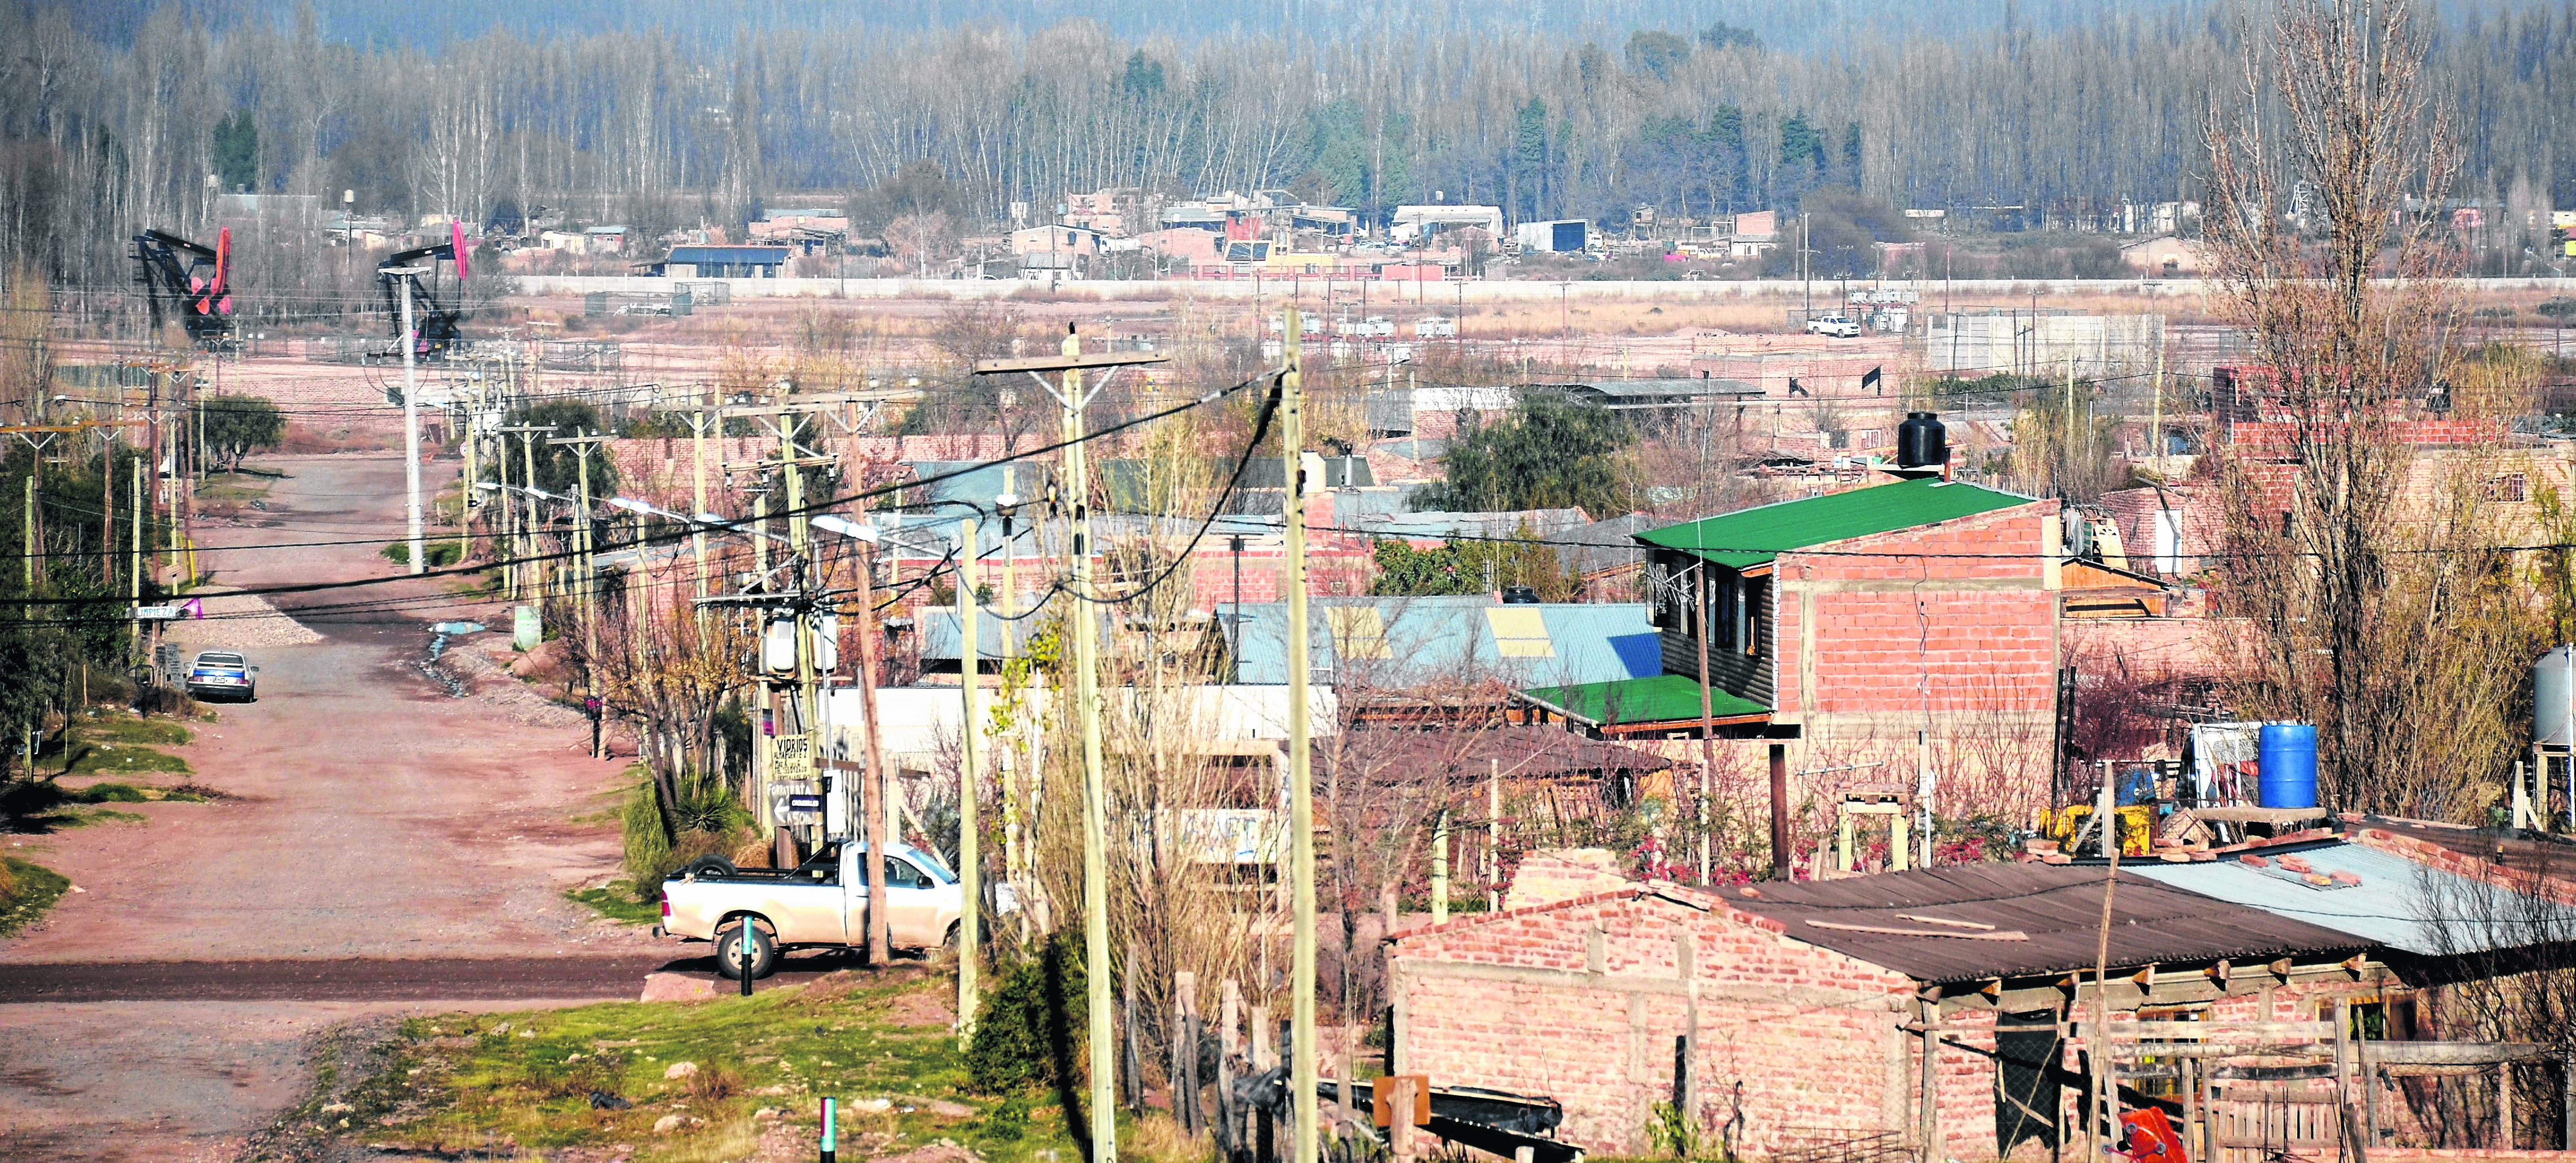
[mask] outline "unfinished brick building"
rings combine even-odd
[[[1543,714],[1602,737],[1685,739],[1700,734],[1702,657],[1706,658],[1715,728],[1722,738],[1759,743],[1744,765],[1759,766],[1760,746],[1774,744],[1774,764],[1795,771],[1830,769],[1863,775],[1799,780],[1792,802],[1829,793],[1855,777],[1913,783],[1919,761],[1928,758],[1947,793],[2017,817],[2046,801],[2056,696],[2063,564],[2058,502],[1936,479],[1910,479],[1749,509],[1642,533],[1665,673],[1649,679],[1530,689],[1524,698]]]
[[[2106,870],[2098,865],[1982,864],[1828,881],[1709,889],[1559,876],[1573,896],[1404,932],[1392,942],[1393,1069],[1444,1086],[1484,1087],[1556,1099],[1565,1109],[1558,1136],[1595,1153],[1646,1154],[1657,1104],[1672,1102],[1737,1157],[1832,1143],[1862,1155],[1940,1145],[1938,1158],[2035,1160],[2082,1153]],[[2530,971],[2576,911],[2566,885],[2546,894],[2547,923],[2451,929],[2404,918],[2472,898],[2476,884],[2527,893],[2533,875],[2484,864],[2472,851],[2485,841],[2464,832],[2455,851],[2357,820],[2343,833],[2318,830],[2196,863],[2148,862],[2145,874],[2118,872],[2102,997],[2124,1107],[2166,1109],[2197,1161],[2258,1163],[2267,1145],[2313,1159],[2368,1140],[2373,1161],[2431,1148],[2554,1146],[2558,1047],[2548,1042],[2440,1041],[2497,1037],[2474,1009],[2446,993]],[[2520,1061],[2519,1099],[2499,1102],[2500,1064]],[[2310,860],[2326,885],[2290,873]]]

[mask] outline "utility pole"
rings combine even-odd
[[[2166,453],[2164,436],[2162,430],[2162,384],[2164,377],[2165,354],[2160,343],[2156,358],[2152,387],[2151,423],[2148,454],[2161,478],[2163,471],[2162,460]],[[2570,1105],[2571,1117],[2576,1117],[2576,1105]],[[2576,1138],[2570,1138],[2571,1145],[2576,1145]]]
[[[957,1025],[961,1049],[972,1039],[977,1003],[980,913],[980,861],[977,813],[983,721],[979,705],[980,669],[977,580],[978,525],[972,517],[961,520],[957,609],[959,621],[963,722],[960,766],[958,871],[961,882],[962,911],[959,942]]]
[[[417,576],[426,570],[421,493],[419,431],[416,383],[416,337],[411,277],[418,273],[418,268],[400,268],[383,273],[395,280],[399,289],[404,371],[403,403],[406,461],[406,511],[409,572]]]
[[[1808,216],[1802,209],[1799,215],[1799,258],[1802,287],[1802,317],[1812,318],[1812,289],[1811,284],[1810,251],[1808,247]]]
[[[1295,1106],[1288,1163],[1314,1163],[1317,1157],[1318,1120],[1315,1031],[1316,919],[1310,753],[1308,627],[1303,452],[1301,324],[1294,304],[1286,308],[1284,373],[1280,381],[1283,458],[1286,483],[1283,516],[1288,595],[1289,766],[1293,892],[1293,943],[1291,981],[1291,1093]]]
[[[1704,886],[1710,883],[1712,872],[1711,840],[1709,832],[1709,803],[1713,790],[1713,772],[1716,756],[1709,648],[1714,629],[1709,563],[1702,561],[1691,572],[1699,623],[1697,650],[1703,760],[1698,791],[1697,819],[1699,835],[1697,848],[1698,882]]]
[[[703,406],[689,414],[692,431],[694,502],[693,517],[707,512],[707,492],[706,427],[712,418],[718,425],[721,436],[721,406],[711,409]],[[708,586],[706,552],[706,535],[703,527],[693,522],[692,539],[693,555],[697,579],[696,588],[698,597],[706,596]]]
[[[1115,1076],[1105,857],[1105,802],[1097,675],[1098,596],[1092,584],[1084,410],[1090,398],[1083,392],[1082,369],[1165,362],[1165,355],[1138,353],[1081,354],[1079,336],[1069,328],[1058,358],[983,359],[974,366],[977,374],[1027,373],[1061,404],[1065,452],[1066,495],[1071,506],[1070,589],[1076,604],[1070,614],[1075,642],[1075,712],[1079,720],[1084,778],[1083,861],[1090,1087],[1089,1102],[1093,1163],[1114,1163],[1117,1154],[1113,1087]],[[1062,372],[1062,390],[1039,374],[1046,371]]]
[[[499,463],[506,465],[506,441],[508,434],[521,436],[526,487],[529,491],[527,517],[518,523],[519,536],[516,555],[519,559],[514,565],[511,578],[520,597],[539,592],[542,567],[532,560],[535,533],[538,526],[535,491],[538,487],[533,450],[538,433],[551,434],[555,431],[550,426],[521,424],[497,428],[505,443]],[[501,474],[506,487],[506,469]]]
[[[1110,1163],[1116,1159],[1116,1132],[1112,1096],[1114,1064],[1104,829],[1106,810],[1097,682],[1098,612],[1090,562],[1092,554],[1087,487],[1083,377],[1078,366],[1062,371],[1063,428],[1072,524],[1069,566],[1075,602],[1070,612],[1075,638],[1076,712],[1079,720],[1084,783],[1083,866],[1091,1085],[1089,1103],[1095,1163]],[[1067,358],[1081,355],[1079,336],[1070,326],[1060,352]]]
[[[577,606],[583,625],[585,648],[584,660],[585,708],[592,721],[592,757],[603,758],[603,732],[605,707],[598,677],[597,614],[597,580],[592,515],[593,504],[588,469],[593,451],[609,437],[593,433],[581,436],[548,438],[548,445],[573,447],[578,457],[578,507],[576,531],[579,560],[579,590]]]

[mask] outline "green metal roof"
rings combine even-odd
[[[1693,678],[1681,675],[1660,676],[1531,689],[1522,692],[1523,698],[1604,727],[1697,720],[1701,719],[1700,684]],[[1720,689],[1710,690],[1712,715],[1718,719],[1770,713],[1770,709]]]
[[[1637,534],[1639,542],[1684,551],[1731,568],[1743,569],[1771,562],[1779,554],[1859,537],[1895,531],[2032,503],[2033,499],[1967,484],[1929,479],[1914,479],[1752,508]]]

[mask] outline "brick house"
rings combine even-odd
[[[1429,1076],[1436,1085],[1478,1086],[1557,1099],[1567,1112],[1558,1135],[1594,1152],[1643,1156],[1654,1105],[1676,1098],[1738,1155],[1766,1156],[1801,1139],[1861,1140],[1885,1132],[1914,1145],[1924,1122],[1921,1019],[1929,1008],[1943,1035],[1932,1109],[1946,1157],[1981,1159],[2010,1154],[2001,1141],[2055,1146],[2065,1107],[2039,1094],[2040,1119],[1998,1118],[1998,1087],[2013,1084],[2030,1100],[2032,1081],[1998,1076],[1996,1018],[2047,1011],[2047,1043],[2022,1053],[2036,1075],[2054,1061],[2056,1018],[2072,1004],[2061,984],[2094,961],[2104,874],[2099,869],[2040,865],[1968,865],[1834,881],[1709,890],[1645,883],[1406,931],[1392,941],[1394,1072]],[[2289,989],[2333,975],[2367,941],[2123,875],[2115,899],[2111,965],[2124,976],[2152,962],[2158,979],[2197,980],[2211,999],[2201,967],[2288,959]],[[2133,1014],[2143,998],[2115,976],[2114,1003]]]
[[[1886,764],[1891,773],[1912,773],[1924,748],[1944,787],[2012,817],[2040,805],[2048,791],[2048,748],[2054,722],[2063,572],[2059,503],[1938,479],[1910,479],[1754,508],[1639,533],[1661,656],[1661,676],[1633,680],[1529,689],[1522,697],[1543,715],[1602,737],[1696,739],[1700,729],[1700,660],[1705,639],[1713,717],[1720,737],[1771,745],[1773,765],[1804,769]],[[1792,801],[1831,789],[1812,784],[1792,791]]]
[[[2167,1110],[2196,1160],[2259,1163],[2258,1145],[2286,1145],[2305,1157],[2336,1154],[2340,1135],[2370,1140],[2370,1159],[2421,1158],[2430,1150],[2556,1145],[2557,1045],[2496,1040],[2476,995],[2565,962],[2557,948],[2576,913],[2576,885],[2528,870],[2533,844],[2455,829],[2440,843],[2412,838],[2404,822],[2347,818],[2344,825],[2117,875],[2106,975],[2095,976],[2106,871],[2099,863],[1953,866],[1844,880],[1707,889],[1616,880],[1570,864],[1548,878],[1570,897],[1533,904],[1516,883],[1510,909],[1402,932],[1391,943],[1394,1071],[1555,1099],[1566,1109],[1559,1135],[1589,1151],[1644,1155],[1654,1104],[1676,1101],[1738,1157],[1819,1141],[1920,1148],[1928,1127],[1943,1159],[2044,1158],[2081,1150],[2097,979],[2108,1014],[2124,1106]],[[2179,1067],[2140,1038],[2197,1039],[2202,1065]],[[2482,897],[2507,924],[2430,920]],[[2524,1062],[2513,1107],[2497,1104],[2497,1062]],[[1930,1072],[1923,1068],[1927,1016],[1937,1048]]]

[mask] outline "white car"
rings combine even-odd
[[[255,702],[258,668],[249,664],[243,654],[227,651],[207,651],[197,654],[192,661],[185,686],[192,697],[207,698],[220,695]]]
[[[757,979],[774,970],[780,952],[794,948],[865,946],[868,903],[864,844],[831,842],[795,870],[738,869],[718,856],[699,859],[662,885],[663,922],[655,935],[715,943],[719,974],[738,981],[743,970],[744,926],[750,927],[750,974]],[[889,844],[885,860],[890,944],[899,948],[937,948],[955,942],[964,898],[957,877],[932,855],[907,845]]]
[[[1858,322],[1842,316],[1825,316],[1811,319],[1805,325],[1806,333],[1843,338],[1858,338],[1862,332]]]

